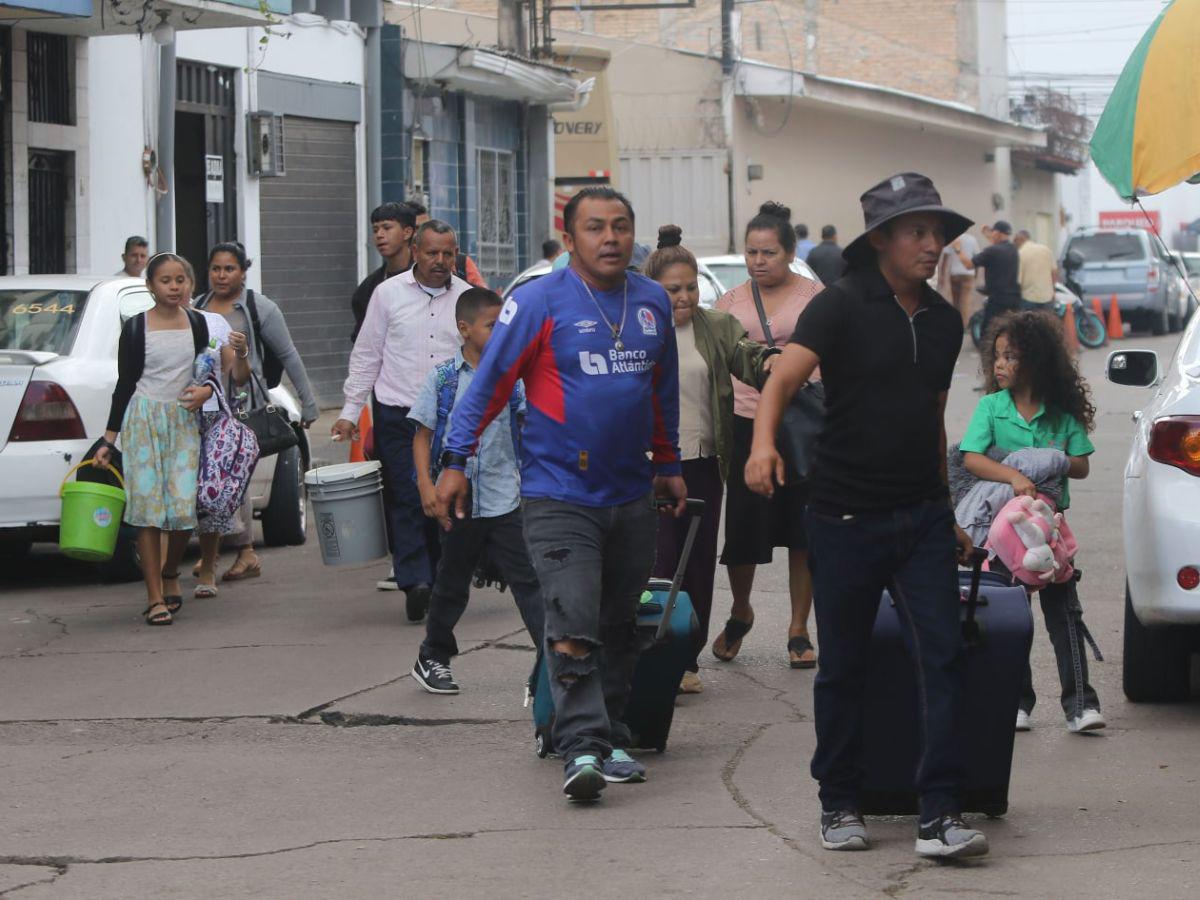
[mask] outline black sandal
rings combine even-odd
[[[815,668],[817,664],[814,647],[807,635],[800,635],[789,638],[787,648],[789,652],[789,664],[792,669],[808,669]],[[793,658],[792,654],[802,658],[806,653],[813,653],[812,659]]]
[[[754,620],[753,615],[748,622],[729,617],[721,633],[717,636],[712,645],[712,653],[718,659],[724,662],[731,662],[739,652],[743,638],[749,633],[753,626]]]
[[[173,621],[173,616],[165,602],[158,602],[150,605],[144,610],[142,614],[147,624],[153,626],[164,626],[171,625]],[[154,613],[155,609],[160,609],[160,612]]]
[[[178,613],[183,604],[183,598],[181,594],[176,594],[166,595],[164,592],[163,604],[171,615]],[[178,571],[172,574],[162,573],[161,577],[164,582],[167,580],[174,580],[178,581],[180,577]]]

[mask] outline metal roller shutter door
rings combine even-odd
[[[348,301],[357,283],[357,195],[355,124],[288,116],[285,120],[285,148],[286,176],[261,179],[261,264],[263,291],[280,305],[322,406],[340,405],[350,346],[348,340],[353,324]]]

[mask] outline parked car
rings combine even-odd
[[[1083,257],[1083,264],[1075,274],[1088,304],[1091,297],[1099,297],[1107,311],[1110,296],[1116,295],[1121,317],[1135,328],[1149,329],[1155,336],[1181,330],[1186,319],[1186,301],[1174,276],[1172,262],[1149,232],[1142,229],[1109,229],[1085,228],[1071,234],[1063,254],[1073,251]]]
[[[1178,262],[1184,273],[1182,287],[1185,304],[1185,320],[1189,320],[1200,304],[1200,253],[1194,252],[1174,252],[1173,256]]]
[[[718,297],[749,279],[749,274],[743,255],[721,255],[717,256],[702,257],[698,261],[702,268],[714,277],[720,289]],[[814,271],[802,260],[794,259],[790,266],[791,271],[815,281],[820,281]]]
[[[724,292],[714,275],[701,264],[699,276],[700,305],[706,308],[712,308],[719,296]],[[553,271],[552,264],[545,260],[540,260],[519,274],[508,286],[503,293],[504,300],[508,298],[514,290]]]
[[[502,297],[507,300],[514,290],[523,285],[550,273],[553,269],[551,262],[543,259],[538,261],[518,274],[503,292]]]
[[[0,549],[9,554],[25,552],[33,542],[57,542],[60,511],[59,488],[70,469],[104,431],[117,376],[116,352],[122,321],[153,305],[145,282],[135,278],[74,275],[0,277]],[[262,520],[264,540],[269,545],[300,544],[305,540],[306,510],[303,476],[310,456],[306,435],[300,425],[300,406],[293,393],[282,385],[270,392],[275,403],[286,411],[300,437],[300,445],[280,455],[263,459],[256,468],[250,487],[256,517]],[[131,529],[125,529],[107,573],[116,578],[139,578]]]
[[[1169,366],[1162,370],[1156,353],[1144,350],[1121,350],[1110,353],[1106,376],[1116,384],[1158,388],[1146,406],[1133,416],[1138,424],[1124,472],[1123,509],[1126,579],[1123,682],[1126,695],[1132,701],[1162,701],[1187,698],[1190,685],[1190,655],[1200,649],[1200,316],[1190,322]]]

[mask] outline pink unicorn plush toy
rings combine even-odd
[[[1078,549],[1077,543],[1062,514],[1057,512],[1050,501],[1041,495],[1036,499],[1021,495],[1008,502],[995,517],[989,531],[987,546],[1012,573],[1015,579],[1031,587],[1037,588],[1049,583],[1065,583],[1074,577],[1072,561]]]

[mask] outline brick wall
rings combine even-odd
[[[959,35],[973,30],[975,0],[909,0],[905,3],[883,4],[876,0],[765,0],[737,5],[741,22],[738,37],[743,58],[817,74],[886,86],[940,99],[978,103],[978,87],[973,79],[977,64],[974,42],[961,40]],[[720,0],[697,0],[697,8],[678,10],[636,10],[608,13],[554,13],[554,29],[570,30],[718,55],[721,43]],[[492,16],[496,15],[497,0],[435,0],[432,5]]]

